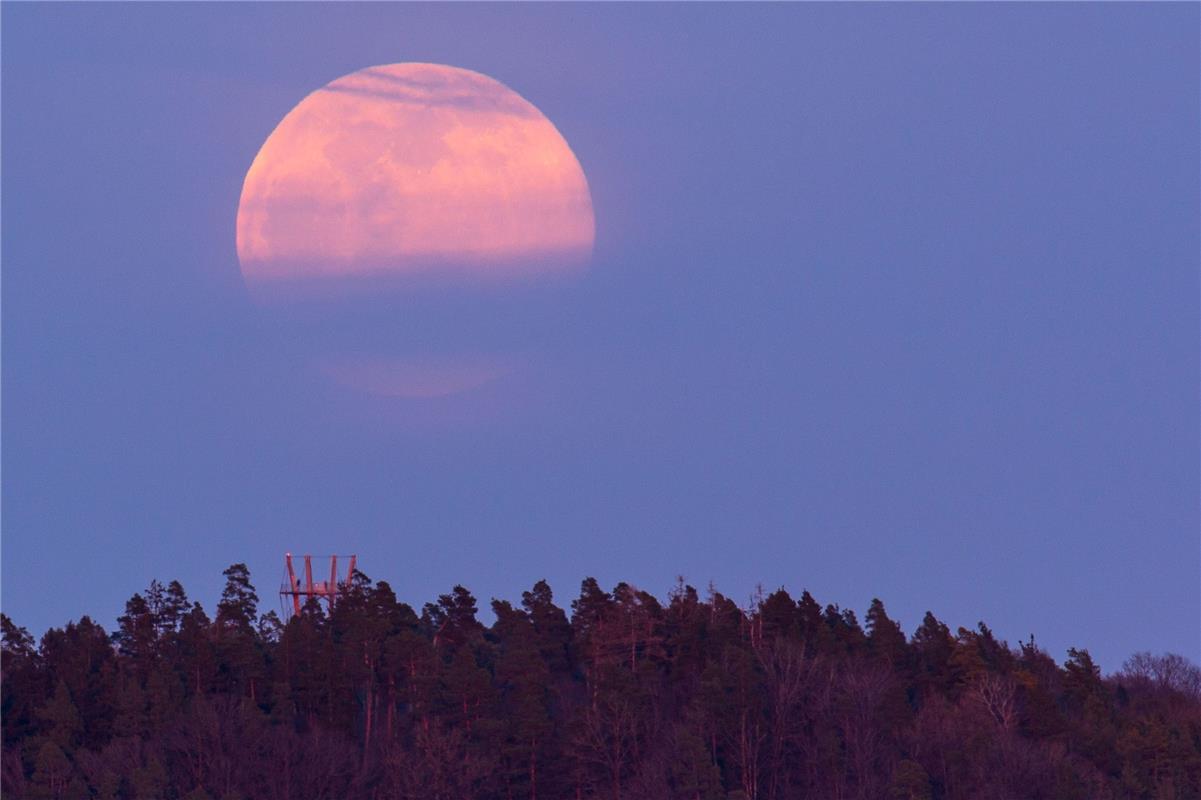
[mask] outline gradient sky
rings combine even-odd
[[[276,607],[283,552],[357,552],[361,569],[416,606],[463,582],[481,599],[512,598],[545,577],[566,606],[587,574],[665,594],[678,575],[746,602],[758,583],[864,611],[876,595],[910,633],[928,608],[953,627],[984,620],[1012,644],[1031,635],[1060,660],[1069,646],[1087,646],[1108,670],[1137,650],[1174,651],[1201,661],[1199,158],[1201,5],[1193,4],[599,5],[3,4],[3,609],[36,633],[88,613],[110,627],[128,597],[153,579],[177,579],[212,612],[228,563],[248,562],[266,609]],[[337,313],[293,314],[254,305],[239,274],[233,226],[244,174],[270,130],[307,92],[366,65],[431,61],[478,70],[521,92],[557,125],[586,170],[595,204],[598,240],[591,270],[577,282],[517,290],[382,298]],[[416,401],[371,397],[330,380],[307,360],[315,348],[467,353],[487,347],[516,360],[506,376],[475,392]]]

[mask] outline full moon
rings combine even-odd
[[[237,253],[245,280],[252,291],[269,295],[291,284],[320,291],[327,283],[409,277],[487,282],[583,270],[591,256],[596,228],[589,189],[582,167],[558,130],[536,107],[508,87],[480,73],[438,64],[405,63],[370,67],[339,78],[308,95],[283,118],[259,150],[246,175],[237,214]]]

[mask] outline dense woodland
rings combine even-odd
[[[273,611],[261,615],[247,568],[233,565],[213,618],[175,582],[133,595],[112,634],[86,617],[34,639],[3,617],[3,792],[5,798],[175,798],[223,800],[488,799],[725,800],[991,798],[1201,798],[1201,670],[1179,656],[1135,655],[1118,674],[1104,678],[1086,650],[1069,650],[1062,666],[1031,641],[1013,649],[983,625],[954,632],[929,613],[909,638],[876,600],[860,624],[854,612],[778,591],[743,608],[713,590],[705,598],[681,582],[665,602],[624,583],[607,592],[588,578],[567,611],[543,581],[524,594],[519,607],[494,599],[492,626],[479,622],[475,597],[460,586],[417,612],[397,600],[390,586],[357,573],[331,611],[314,600],[284,625]]]

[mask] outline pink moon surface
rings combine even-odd
[[[246,174],[237,214],[237,251],[244,279],[256,297],[268,299],[288,285],[301,285],[318,294],[330,283],[361,280],[370,284],[391,278],[427,278],[490,282],[583,270],[591,256],[596,228],[589,189],[582,167],[558,130],[536,107],[503,84],[477,72],[438,64],[406,63],[370,67],[337,79],[308,95],[285,116],[264,142]]]

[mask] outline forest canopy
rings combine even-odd
[[[491,625],[482,624],[476,598],[461,585],[418,610],[398,601],[390,585],[356,572],[330,607],[313,598],[285,623],[275,612],[263,612],[245,564],[225,570],[226,586],[211,616],[174,581],[132,595],[111,634],[87,617],[49,631],[38,641],[3,615],[3,794],[13,798],[155,798],[197,800],[503,799],[716,800],[1015,798],[1201,798],[1201,670],[1180,655],[1135,654],[1115,675],[1103,676],[1086,649],[1070,649],[1061,664],[1031,641],[1013,647],[983,624],[954,631],[929,612],[909,636],[875,599],[860,622],[854,611],[778,590],[743,607],[712,589],[704,596],[681,581],[664,600],[623,582],[606,592],[590,577],[565,608],[541,580],[514,603],[493,599]]]

